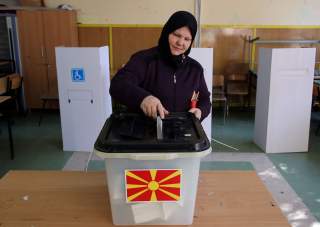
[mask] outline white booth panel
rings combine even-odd
[[[92,151],[96,139],[105,121],[110,115],[112,111],[111,100],[109,93],[110,82],[109,65],[109,56],[108,47],[92,48],[56,47],[56,56],[58,80],[59,97],[63,144],[63,150],[74,151]]]
[[[315,62],[315,48],[289,48],[273,49],[261,48],[259,55],[259,62],[256,105],[254,139],[255,143],[268,153],[298,152],[307,151],[308,147],[312,97],[312,92]]]
[[[198,61],[202,66],[204,70],[204,75],[209,92],[212,94],[212,85],[213,65],[213,49],[211,48],[192,48],[190,53],[189,56],[194,59]],[[202,125],[207,136],[209,140],[210,142],[212,138],[211,132],[212,124],[212,115],[211,113],[202,121]],[[212,104],[212,95],[210,95],[210,100]]]

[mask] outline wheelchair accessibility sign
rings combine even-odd
[[[71,73],[72,81],[75,82],[85,82],[85,74],[83,68],[73,68],[71,69]]]

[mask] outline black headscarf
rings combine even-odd
[[[186,11],[177,11],[170,17],[164,26],[159,39],[158,46],[159,51],[161,56],[173,66],[178,67],[184,63],[184,60],[186,56],[190,53],[192,43],[193,43],[197,30],[197,22],[194,16],[190,13]],[[188,27],[191,33],[192,39],[192,40],[191,44],[188,50],[183,54],[176,56],[172,55],[170,49],[168,38],[170,33],[171,33],[180,28],[185,26]]]

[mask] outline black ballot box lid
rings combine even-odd
[[[168,152],[200,152],[206,150],[210,147],[210,143],[201,125],[201,122],[191,113],[187,112],[177,113],[171,113],[162,120],[162,139],[157,139],[157,121],[141,114],[131,113],[113,113],[106,121],[94,145],[95,150],[107,153],[150,153],[157,152],[161,153]]]

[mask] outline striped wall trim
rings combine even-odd
[[[227,24],[223,25],[219,25],[211,24],[213,25],[204,24],[200,26],[202,27],[201,28],[233,28],[254,29],[262,28],[279,29],[320,29],[320,25],[233,25]],[[161,28],[164,26],[160,24],[83,24],[79,23],[77,27],[105,27],[120,28],[124,27],[126,28],[130,27],[135,28]]]

